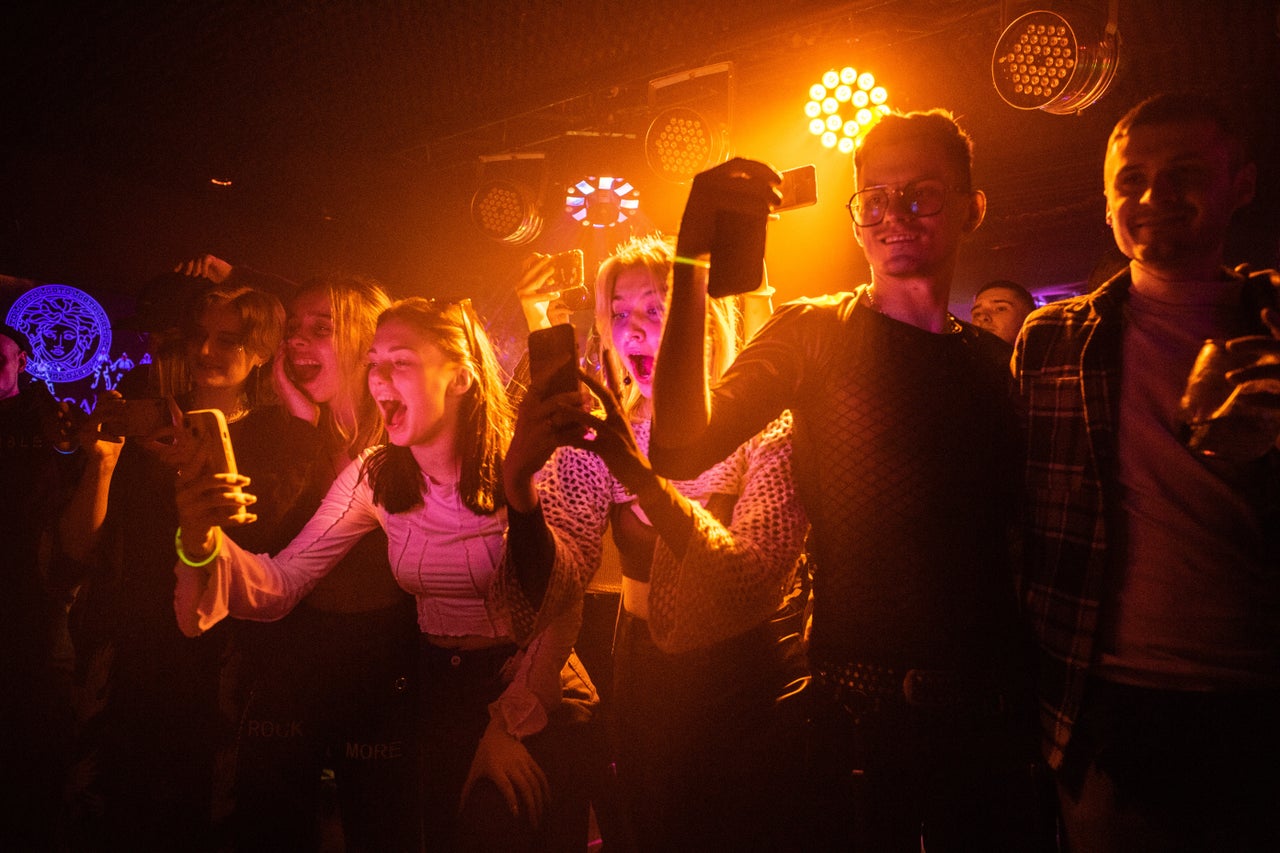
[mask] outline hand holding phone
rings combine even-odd
[[[549,255],[552,269],[549,283],[539,290],[543,293],[559,293],[558,301],[562,302],[571,311],[578,311],[586,307],[589,301],[589,291],[585,284],[584,253],[579,248]]]
[[[579,390],[579,362],[575,327],[569,324],[557,324],[548,328],[536,330],[529,334],[528,343],[530,378],[535,383],[543,386],[543,399],[557,394]]]
[[[768,217],[757,216],[729,210],[723,210],[716,213],[710,251],[710,269],[708,279],[708,295],[717,298],[753,291],[759,287],[764,277],[764,260]],[[809,164],[780,172],[782,180],[779,186],[782,201],[771,210],[773,214],[816,203],[816,166]]]
[[[817,204],[816,167],[812,163],[782,171],[782,181],[779,187],[781,194],[781,201],[772,211],[776,213]]]
[[[238,471],[228,427],[225,417],[220,409],[200,409],[186,412],[183,417],[183,426],[193,451],[184,466],[191,465],[195,468],[186,472],[187,477],[215,474],[237,475]],[[232,524],[247,524],[257,519],[250,513],[242,502],[229,520]],[[229,484],[229,490],[239,499],[243,494],[239,485]]]

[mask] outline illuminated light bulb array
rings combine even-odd
[[[503,243],[520,246],[533,240],[542,230],[542,217],[538,215],[537,198],[532,189],[519,184],[506,181],[492,181],[479,188],[471,200],[471,220],[488,236]]]
[[[992,77],[998,94],[1009,105],[1024,110],[1039,109],[1054,114],[1077,114],[1103,96],[1113,80],[1117,69],[1119,39],[1114,29],[1114,19],[1109,20],[1105,29],[1085,21],[1085,37],[1064,18],[1056,13],[1040,10],[1027,13],[1010,23],[1001,34],[992,56]]]
[[[718,140],[708,120],[694,110],[686,108],[673,108],[665,111],[653,120],[647,133],[645,143],[646,157],[651,168],[661,177],[677,182],[689,181],[696,174],[713,165],[717,152]]]
[[[625,221],[637,212],[639,207],[639,191],[629,182],[622,178],[592,176],[579,181],[567,189],[564,207],[571,217],[585,226],[600,228],[610,227]]]
[[[883,86],[877,85],[873,74],[864,71],[860,74],[852,67],[847,66],[838,71],[833,69],[826,72],[820,81],[809,88],[809,99],[804,108],[810,134],[818,137],[824,147],[836,149],[845,155],[854,151],[860,137],[882,116],[890,112],[887,91]]]
[[[1006,51],[996,59],[1007,88],[1015,96],[1022,96],[1036,103],[1054,96],[1070,77],[1076,66],[1076,40],[1067,25],[1029,22],[1016,40],[1004,46]]]

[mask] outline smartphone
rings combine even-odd
[[[221,409],[202,409],[185,412],[183,418],[183,428],[196,447],[196,454],[205,460],[201,471],[208,474],[221,473],[238,474],[235,457],[227,422]],[[243,524],[248,516],[247,507],[240,505],[237,510],[235,518]],[[234,485],[231,490],[238,494],[242,490]]]
[[[559,301],[563,302],[571,311],[581,310],[588,305],[590,293],[585,284],[584,252],[578,248],[551,255],[552,265],[552,280],[543,288],[543,292],[560,292]]]
[[[584,252],[579,249],[573,249],[552,255],[554,274],[555,290],[565,291],[582,285],[584,280]]]
[[[143,437],[152,435],[161,429],[173,426],[167,400],[163,398],[153,398],[142,397],[122,400],[119,415],[102,422],[102,431],[120,437]]]
[[[530,377],[533,382],[546,381],[544,398],[557,394],[578,390],[580,386],[578,374],[579,364],[576,331],[571,324],[564,323],[531,332],[528,337],[528,346]]]
[[[766,215],[753,215],[729,211],[718,211],[715,217],[715,228],[711,241],[707,292],[713,299],[749,292],[758,288],[763,280],[767,219]]]
[[[774,209],[774,213],[817,204],[816,180],[816,167],[812,163],[783,171],[780,188],[782,196],[781,203]]]

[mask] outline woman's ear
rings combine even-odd
[[[470,368],[464,366],[458,368],[451,381],[448,389],[451,394],[458,396],[463,396],[471,389],[475,382],[475,377]]]

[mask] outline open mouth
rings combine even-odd
[[[400,401],[392,399],[385,399],[377,401],[380,406],[385,424],[388,429],[392,429],[399,425],[403,420],[407,412],[406,408]]]
[[[318,361],[309,359],[291,359],[289,362],[290,370],[295,380],[302,384],[307,384],[319,377],[322,367]]]
[[[643,382],[647,382],[651,380],[653,371],[654,361],[654,357],[640,354],[629,354],[628,359],[631,365],[631,370],[636,379]]]

